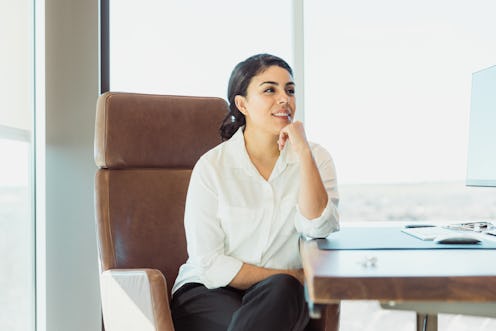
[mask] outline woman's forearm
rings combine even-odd
[[[265,268],[245,263],[244,262],[240,270],[232,280],[229,284],[229,286],[239,289],[244,290],[257,283],[273,275],[280,274],[287,274],[292,276],[299,280],[303,285],[303,273],[302,269],[285,270]]]
[[[312,154],[309,143],[308,143],[303,125],[300,121],[296,121],[283,128],[279,134],[278,144],[281,151],[288,139],[291,143],[293,148],[300,160],[300,189],[298,201],[300,212],[306,219],[313,219],[319,217],[326,207],[328,200],[328,196],[324,186],[318,169]]]
[[[309,147],[300,152],[300,189],[298,203],[301,215],[308,219],[313,219],[319,217],[326,207],[328,200],[328,195],[322,182],[322,180],[316,164]]]

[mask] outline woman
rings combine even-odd
[[[224,142],[201,157],[193,170],[186,202],[185,225],[189,258],[181,268],[173,289],[172,312],[176,330],[303,330],[309,320],[303,293],[303,273],[298,248],[298,238],[300,234],[310,237],[326,237],[330,232],[338,230],[337,193],[335,170],[331,157],[321,146],[308,143],[302,122],[293,121],[295,113],[295,86],[292,76],[292,70],[284,60],[268,54],[258,54],[238,64],[233,71],[229,82],[228,95],[230,111],[219,130]]]

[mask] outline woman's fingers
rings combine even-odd
[[[305,131],[304,130],[303,123],[299,121],[294,121],[296,122],[291,123],[282,129],[279,135],[278,143],[279,147],[279,150],[282,150],[288,138],[293,147],[298,150],[303,146],[308,144],[306,137]]]
[[[278,142],[279,151],[280,151],[284,148],[285,144],[289,137],[287,133],[283,131],[284,129],[280,131]]]

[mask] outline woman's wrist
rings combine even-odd
[[[301,146],[294,148],[295,152],[299,157],[301,160],[306,159],[312,159],[313,157],[310,147],[308,143],[302,143]]]

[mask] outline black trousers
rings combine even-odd
[[[304,297],[304,289],[298,280],[291,276],[283,274],[279,274],[270,277],[254,285],[246,290],[240,290],[230,287],[226,287],[208,290],[203,284],[192,283],[186,284],[176,291],[171,302],[171,307],[175,331],[266,331],[303,331],[309,320],[307,307]]]

